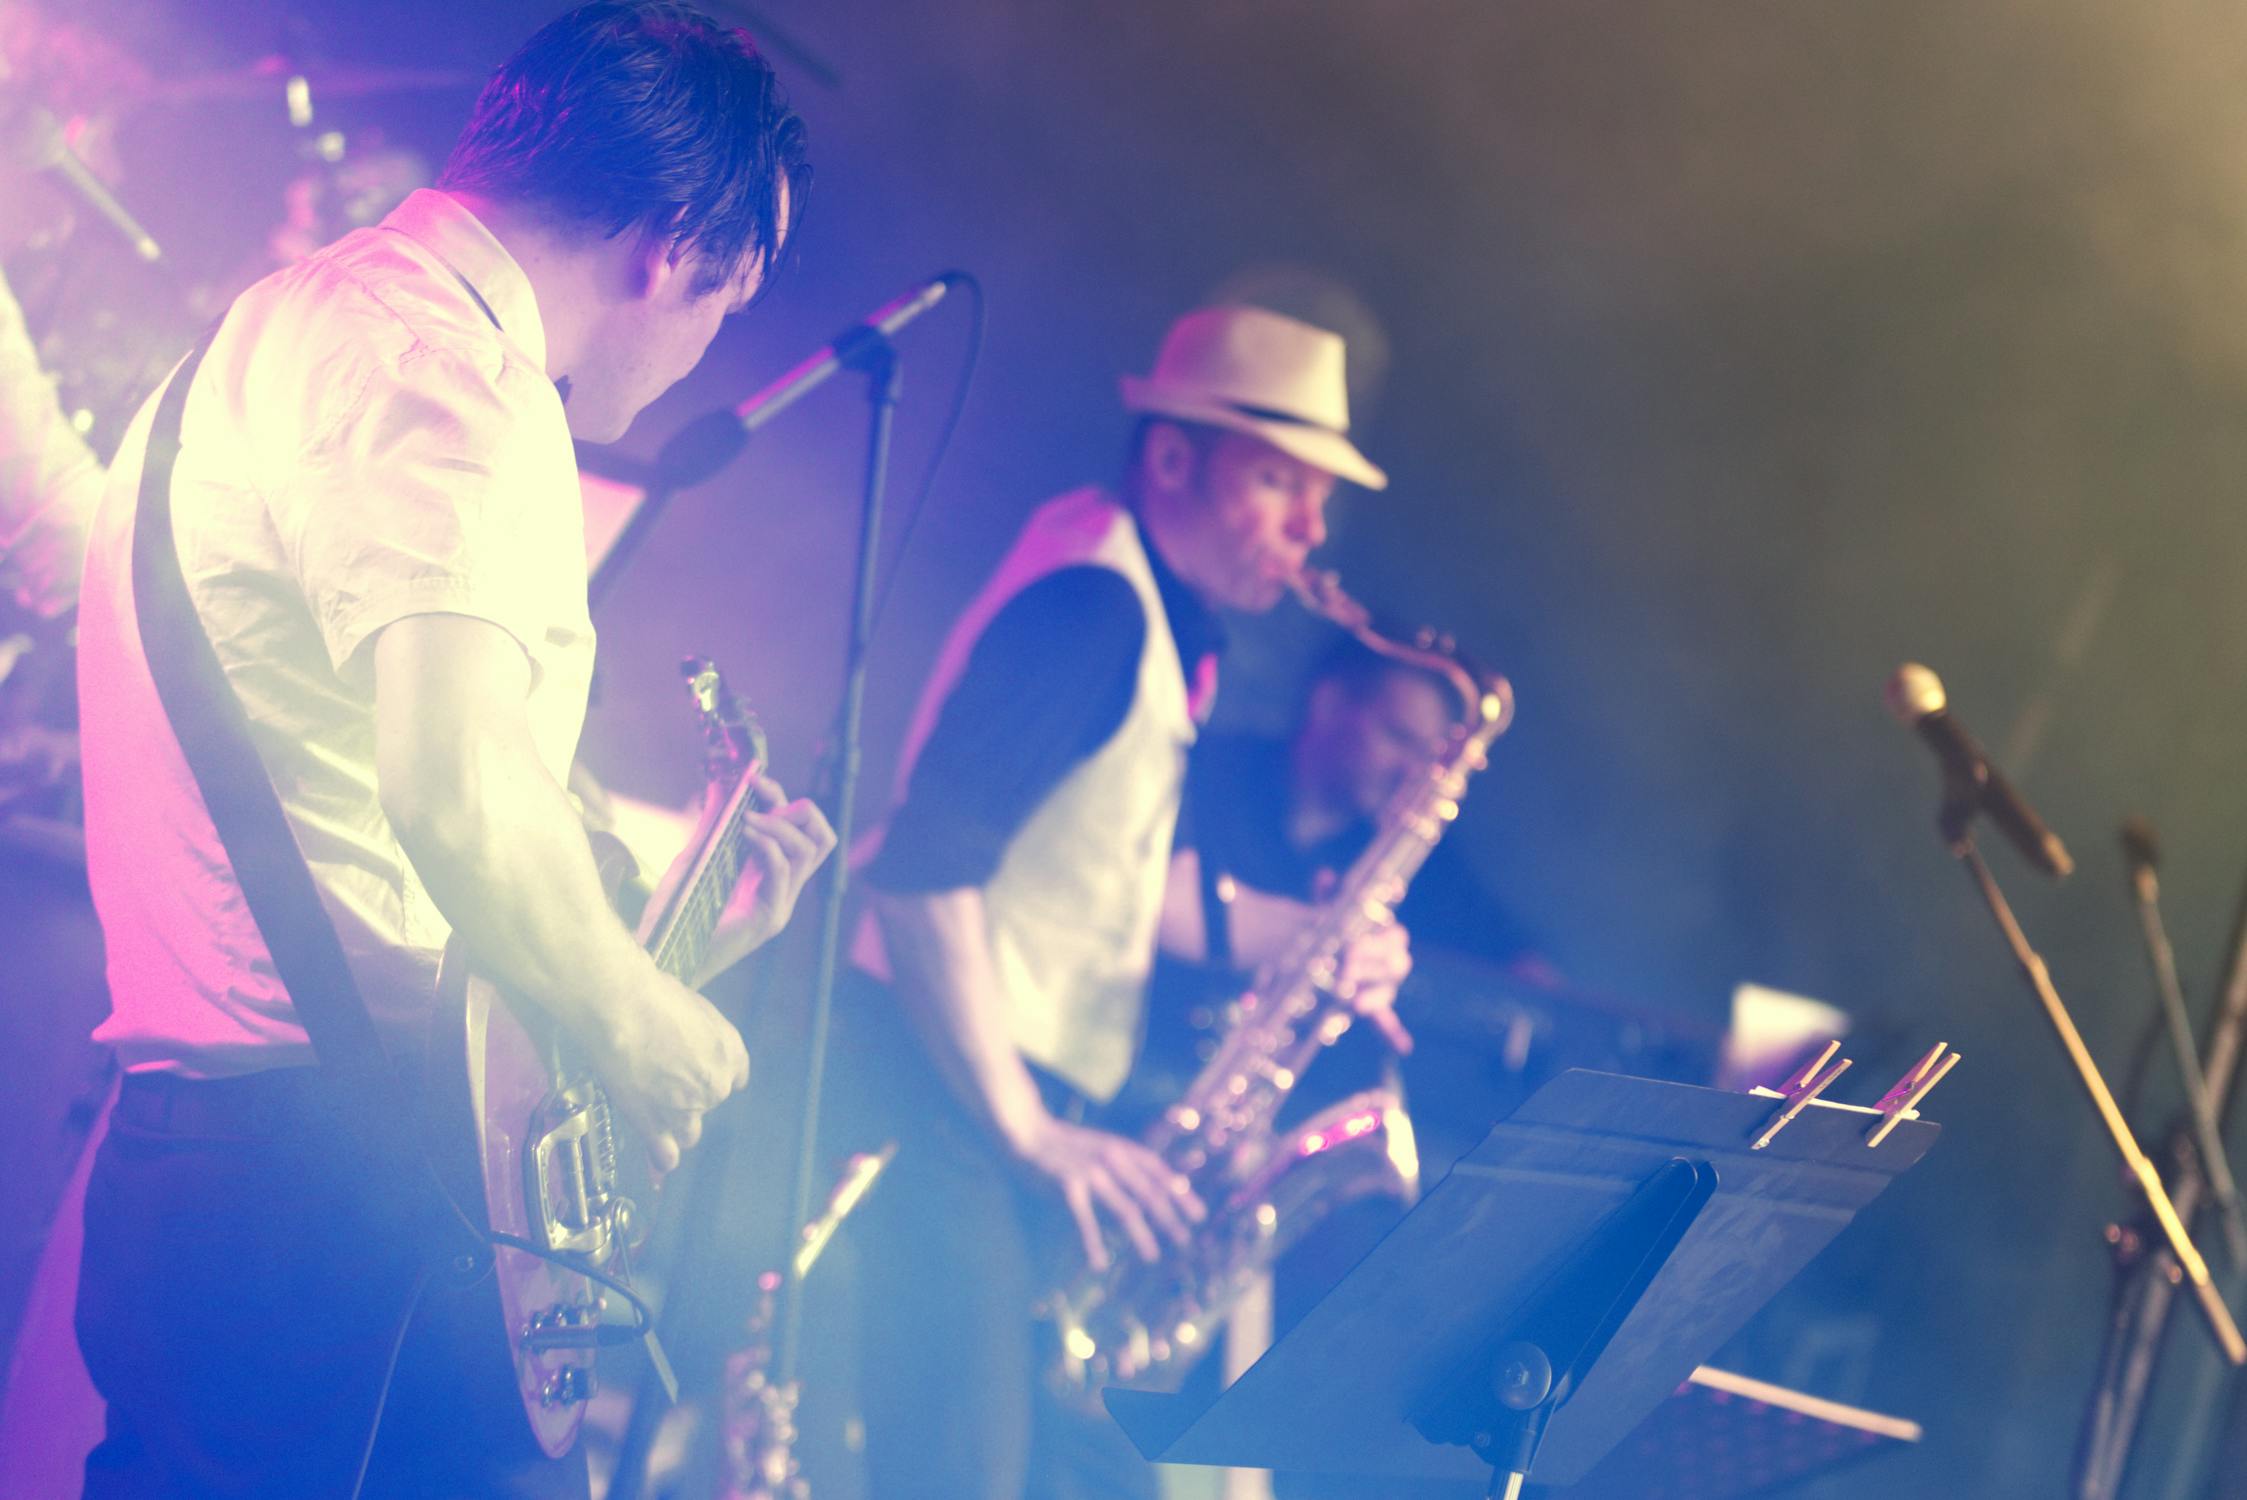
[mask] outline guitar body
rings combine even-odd
[[[604,1318],[620,1309],[599,1278],[629,1286],[631,1253],[647,1220],[639,1204],[653,1189],[641,1142],[624,1140],[600,1082],[544,1008],[478,973],[455,941],[442,956],[431,1074],[450,1095],[436,1100],[452,1141],[472,1146],[439,1153],[463,1210],[481,1213],[493,1238],[493,1275],[519,1392],[532,1435],[549,1456],[570,1450],[594,1390],[598,1346],[630,1331]],[[709,663],[690,658],[685,672],[702,716],[711,808],[682,862],[683,877],[652,899],[639,935],[653,958],[676,978],[696,973],[716,923],[741,874],[741,821],[756,805],[754,786],[765,758],[761,730],[733,701]],[[615,838],[594,832],[594,853],[612,903],[634,871],[631,857]]]
[[[455,1093],[451,1117],[468,1123],[476,1171],[462,1195],[481,1208],[490,1231],[554,1251],[617,1280],[629,1281],[629,1253],[641,1216],[623,1181],[623,1153],[605,1095],[587,1070],[573,1064],[566,1040],[538,1006],[517,1000],[477,972],[457,947],[448,947],[440,969],[438,1013],[432,1051],[435,1076],[450,1080]],[[550,1457],[565,1454],[577,1438],[585,1405],[596,1389],[596,1334],[605,1306],[601,1287],[584,1273],[500,1242],[494,1245],[493,1276],[524,1409],[535,1439]],[[630,872],[630,857],[606,835],[593,836],[611,897]]]

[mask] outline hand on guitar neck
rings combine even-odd
[[[748,1083],[749,1062],[738,1032],[706,999],[674,981],[674,1006],[644,998],[617,1017],[610,1036],[590,1041],[591,1060],[626,1122],[648,1142],[651,1162],[659,1172],[668,1171],[699,1138],[701,1114]],[[759,774],[754,780],[755,807],[744,815],[738,835],[744,870],[714,929],[694,977],[697,986],[707,983],[784,929],[806,884],[837,844],[825,815],[808,799],[787,800],[779,783]],[[691,875],[696,851],[704,847],[724,807],[723,787],[712,785],[696,832],[649,899],[650,910],[663,910],[680,884]]]
[[[836,847],[836,836],[824,813],[808,797],[789,800],[778,782],[761,774],[754,778],[755,808],[745,816],[740,832],[744,867],[740,880],[718,921],[693,982],[703,986],[779,933],[787,924],[809,880]],[[723,809],[723,790],[714,784],[707,792],[700,823],[688,849],[699,847]],[[650,905],[661,907],[666,893],[685,877],[688,855],[683,853],[658,887]]]

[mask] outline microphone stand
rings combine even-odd
[[[820,919],[816,977],[808,1018],[804,1093],[797,1155],[791,1171],[786,1268],[776,1296],[776,1342],[769,1379],[777,1387],[793,1386],[799,1362],[801,1327],[800,1262],[795,1254],[795,1229],[810,1222],[817,1175],[817,1128],[843,912],[849,886],[848,852],[854,833],[866,662],[873,618],[881,523],[894,413],[900,393],[899,359],[887,332],[864,324],[741,404],[689,424],[657,460],[655,484],[607,554],[590,587],[595,603],[652,524],[675,491],[704,479],[731,459],[749,434],[841,369],[866,375],[869,423],[854,596],[833,757],[836,769],[831,818],[838,842],[828,862]],[[645,1488],[657,1414],[647,1380],[637,1393],[609,1493],[611,1500],[638,1500]],[[683,1216],[692,1221],[711,1214],[724,1186],[707,1166],[690,1181],[692,1195]],[[691,1222],[681,1245],[688,1252],[703,1235]]]
[[[2243,1338],[2165,1189],[2156,1168],[2138,1144],[2051,979],[2048,967],[2029,943],[1986,862],[1982,858],[1969,832],[1962,831],[1953,841],[1952,851],[1963,863],[2004,936],[2023,975],[2035,995],[2130,1175],[2139,1185],[2224,1354],[2233,1365],[2247,1364],[2247,1338]]]
[[[881,361],[895,359],[890,337],[941,299],[953,287],[974,279],[955,270],[930,279],[900,296],[733,408],[718,409],[693,420],[667,440],[648,472],[644,495],[591,578],[588,590],[590,607],[597,609],[676,493],[714,476],[737,456],[751,435],[841,370],[851,369],[875,376]],[[886,461],[887,417],[875,419]],[[895,405],[895,367],[884,377],[890,382],[888,404]]]
[[[2243,1224],[2238,1193],[2223,1145],[2208,1084],[2199,1059],[2176,968],[2175,959],[2158,904],[2158,879],[2150,866],[2141,866],[2134,874],[2132,886],[2158,995],[2185,1090],[2188,1122],[2217,1207],[2233,1267],[2247,1266],[2247,1222]]]
[[[869,429],[863,485],[861,527],[842,695],[832,753],[835,781],[832,822],[837,842],[829,861],[821,910],[814,986],[809,1012],[800,1132],[789,1200],[789,1249],[775,1308],[776,1337],[770,1380],[779,1387],[791,1387],[796,1379],[801,1341],[803,1264],[795,1254],[795,1229],[811,1222],[818,1179],[817,1139],[830,1020],[850,878],[849,853],[854,836],[866,673],[876,603],[880,532],[893,419],[900,388],[898,356],[888,336],[868,327],[847,349],[837,345],[842,363],[866,376]]]
[[[2115,1249],[2116,1277],[2112,1312],[2098,1379],[2084,1414],[2073,1500],[2112,1500],[2120,1491],[2144,1412],[2179,1279],[2176,1261],[2165,1248],[2149,1244],[2141,1226],[2110,1225],[2106,1236]],[[2242,1076],[2239,1065],[2247,1042],[2247,889],[2243,889],[2233,925],[2230,963],[2206,1049],[2205,1076],[2212,1117],[2233,1100]],[[2189,1123],[2174,1127],[2167,1146],[2179,1215],[2190,1223],[2207,1199],[2212,1182],[2194,1145],[2198,1127]],[[2195,1405],[2204,1409],[2213,1392],[2204,1379]]]

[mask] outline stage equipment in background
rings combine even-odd
[[[2247,1267],[2247,1228],[2202,1065],[2197,1052],[2175,962],[2159,906],[2158,843],[2151,823],[2135,816],[2124,823],[2121,836],[2133,896],[2165,1026],[2168,1031],[2185,1094],[2188,1119],[2209,1182],[2233,1267]]]
[[[719,1423],[722,1478],[717,1500],[806,1500],[810,1492],[795,1458],[795,1413],[801,1393],[797,1381],[774,1379],[772,1339],[776,1296],[786,1276],[769,1270],[758,1278],[759,1300],[747,1323],[743,1345],[728,1357],[721,1396]],[[808,1274],[846,1218],[863,1200],[897,1151],[893,1141],[874,1153],[855,1154],[847,1161],[820,1217],[803,1226],[797,1238],[789,1274],[800,1282]]]
[[[1711,1082],[1718,1088],[1746,1089],[1794,1074],[1825,1039],[1845,1036],[1854,1025],[1848,1013],[1829,1003],[1750,982],[1735,986]]]
[[[890,337],[957,287],[970,288],[980,309],[980,287],[966,272],[950,271],[919,283],[736,407],[706,414],[673,436],[658,456],[647,495],[608,550],[590,583],[590,601],[597,608],[673,494],[714,474],[740,452],[748,436],[837,372],[846,369],[865,375],[869,425],[862,490],[861,522],[842,686],[827,759],[831,772],[819,789],[841,852],[828,861],[818,929],[815,980],[808,1008],[804,1095],[791,1174],[789,1224],[809,1223],[818,1170],[817,1127],[843,916],[849,890],[849,847],[854,836],[866,670],[876,606],[881,529],[893,418],[900,393],[899,358]],[[774,1291],[770,1384],[793,1389],[800,1360],[801,1274],[792,1264]],[[641,1382],[609,1500],[637,1500],[646,1483],[646,1454],[653,1430],[650,1382]],[[693,1244],[703,1235],[703,1216],[714,1213],[723,1184],[705,1172],[710,1189],[695,1196],[681,1243]],[[948,426],[929,471],[931,478],[949,438]]]
[[[2115,1281],[2098,1376],[2083,1416],[2071,1493],[2075,1500],[2115,1500],[2127,1476],[2181,1275],[2177,1261],[2145,1214],[2133,1222],[2109,1224],[2106,1235],[2114,1257]],[[2222,1120],[2241,1080],[2242,1045],[2247,1042],[2247,890],[2243,890],[2234,919],[2227,970],[2205,1049],[2204,1095],[2220,1147]],[[2166,1151],[2172,1195],[2178,1216],[2189,1225],[2211,1197],[2213,1162],[2200,1146],[2202,1122],[2190,1115],[2171,1128]],[[2196,1431],[2205,1433],[2214,1403],[2223,1395],[2222,1379],[2202,1373],[2185,1395]],[[2133,867],[2133,888],[2147,907],[2158,895],[2158,885],[2140,886],[2134,869],[2141,859],[2150,867],[2155,849],[2150,828],[2137,835],[2126,825],[2125,846]],[[2174,985],[2174,964],[2155,954],[2157,974],[2165,964]]]
[[[164,259],[158,243],[69,146],[59,120],[47,109],[20,99],[0,110],[0,153],[18,168],[44,174],[93,211],[129,244],[139,258],[154,265]]]
[[[1894,1179],[1924,1156],[1940,1130],[1910,1117],[1878,1146],[1869,1143],[1877,1111],[1819,1101],[1761,1151],[1751,1144],[1768,1126],[1770,1099],[1612,1075],[1572,1072],[1549,1084],[1483,1141],[1303,1320],[1214,1402],[1111,1387],[1104,1400],[1142,1453],[1155,1462],[1247,1466],[1374,1478],[1488,1479],[1490,1495],[1515,1500],[1525,1483],[1573,1485],[1692,1377],[1694,1370]]]
[[[1702,1366],[1581,1481],[1558,1493],[1553,1500],[1711,1500],[1793,1493],[1793,1487],[1922,1439],[1922,1427],[1916,1422],[1839,1403],[1721,1369]]]
[[[772,21],[763,9],[737,0],[712,0],[714,7],[736,15],[763,51],[786,59],[822,87],[835,91],[843,89],[843,78],[836,67],[793,34]]]
[[[1188,1241],[1152,1264],[1125,1252],[1049,1296],[1043,1310],[1059,1330],[1065,1386],[1082,1392],[1114,1381],[1177,1380],[1208,1350],[1232,1305],[1305,1231],[1353,1200],[1382,1194],[1409,1203],[1418,1189],[1418,1155],[1409,1119],[1395,1090],[1376,1087],[1345,1098],[1283,1136],[1274,1125],[1300,1077],[1355,1019],[1351,994],[1337,983],[1342,955],[1353,941],[1389,923],[1411,880],[1455,818],[1469,778],[1487,765],[1489,747],[1511,722],[1514,701],[1505,678],[1466,666],[1451,643],[1426,632],[1410,644],[1383,636],[1329,572],[1292,580],[1304,607],[1350,633],[1377,654],[1434,675],[1459,696],[1460,719],[1431,763],[1403,783],[1382,814],[1374,837],[1312,920],[1234,1002],[1216,1050],[1187,1089],[1150,1127],[1143,1141],[1211,1207]]]
[[[1899,720],[1934,743],[1944,771],[1944,794],[1938,824],[1946,846],[1968,871],[2131,1176],[2136,1180],[2225,1358],[2234,1366],[2247,1364],[2247,1345],[2152,1162],[2142,1151],[2053,982],[2044,960],[2032,948],[1973,839],[1972,822],[1985,809],[2031,861],[2056,876],[2073,867],[2031,808],[2001,778],[1947,712],[1940,682],[1928,668],[1909,662],[1897,670],[1888,686],[1887,701]]]
[[[475,91],[484,79],[467,70],[312,64],[276,53],[241,66],[153,81],[131,104],[196,105],[216,103],[281,103],[291,123],[301,128],[312,124],[316,100],[359,99],[413,92]]]

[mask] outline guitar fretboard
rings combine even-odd
[[[703,855],[690,872],[686,887],[679,893],[651,938],[650,951],[661,969],[683,983],[691,983],[704,960],[717,922],[734,890],[741,871],[743,847],[741,833],[745,818],[755,800],[751,775],[741,776]]]

